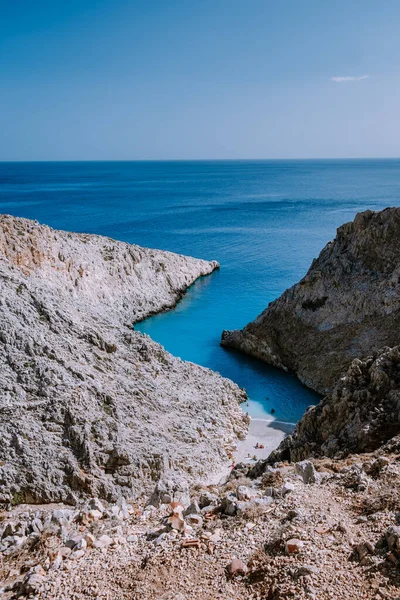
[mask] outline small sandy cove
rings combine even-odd
[[[234,459],[235,465],[242,462],[250,465],[258,460],[267,458],[272,451],[277,448],[281,441],[294,430],[294,424],[280,421],[272,419],[268,420],[253,418],[250,422],[248,435],[245,440],[239,442],[234,453]],[[259,446],[265,446],[262,448]]]

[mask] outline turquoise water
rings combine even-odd
[[[36,163],[0,163],[0,211],[35,219],[58,228],[104,234],[118,239],[219,261],[222,270],[195,283],[175,310],[150,318],[136,327],[161,343],[174,354],[218,371],[247,389],[250,399],[248,410],[255,417],[269,419],[273,407],[277,419],[292,422],[298,420],[307,406],[318,401],[318,397],[292,377],[259,362],[218,346],[222,329],[240,328],[250,321],[287,287],[304,275],[311,261],[334,235],[337,226],[353,218],[356,212],[369,208],[379,209],[400,203],[400,160],[351,161],[229,161],[160,162]]]

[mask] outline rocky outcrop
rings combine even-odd
[[[277,450],[272,453],[266,462],[257,465],[257,473],[262,472],[268,463],[281,460],[298,461],[311,456],[343,457],[353,453],[371,452],[381,447],[389,440],[400,434],[400,346],[391,349],[387,348],[364,360],[354,359],[345,376],[338,381],[332,393],[325,397],[317,406],[309,408],[297,425],[292,435],[284,439]]]
[[[399,343],[400,315],[400,208],[389,208],[380,212],[367,211],[357,215],[354,221],[339,227],[335,240],[327,244],[302,280],[269,305],[263,313],[241,331],[224,331],[221,345],[239,349],[246,353],[257,357],[273,365],[296,373],[303,383],[321,393],[330,392],[338,379],[345,371],[354,358],[363,358],[386,346],[395,346]]]
[[[189,480],[211,481],[227,463],[227,455],[235,439],[246,431],[245,418],[239,406],[245,395],[236,385],[211,371],[173,357],[148,337],[132,330],[132,324],[155,312],[174,306],[190,284],[198,277],[212,272],[218,264],[159,251],[151,250],[101,237],[57,231],[28,220],[0,216],[0,413],[0,501],[14,503],[52,501],[75,502],[78,496],[93,495],[113,500],[121,495],[132,497],[154,488],[154,484],[162,475],[182,473]]]

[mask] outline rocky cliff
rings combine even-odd
[[[160,251],[146,249],[98,236],[61,232],[25,219],[0,216],[0,460],[0,502],[74,501],[81,495],[95,495],[110,499],[120,495],[131,496],[154,487],[154,482],[166,473],[184,473],[189,480],[212,480],[227,463],[227,453],[237,437],[243,435],[246,425],[239,403],[245,395],[233,383],[208,370],[173,357],[148,337],[132,330],[132,324],[151,314],[173,306],[197,277],[211,273],[218,264]]]
[[[7,600],[24,597],[52,600],[89,597],[150,600],[186,598],[214,600],[217,595],[236,600],[252,598],[318,600],[341,598],[390,599],[400,597],[400,347],[385,347],[362,359],[355,358],[318,406],[310,407],[294,431],[266,461],[236,466],[223,484],[204,486],[224,464],[225,450],[245,428],[237,403],[243,397],[235,385],[211,372],[173,358],[149,338],[133,331],[130,324],[148,313],[173,304],[192,279],[213,269],[215,264],[144,249],[97,237],[57,232],[27,221],[2,217],[1,228],[0,388],[1,392],[0,489],[4,499],[16,502],[58,499],[76,503],[73,508],[60,504],[10,506],[0,514],[0,595]],[[376,275],[387,305],[396,306],[383,273],[390,268],[389,247],[380,250],[387,257]],[[365,215],[355,221],[377,219],[394,246],[390,231],[397,213],[384,211],[381,216]],[[365,288],[380,315],[379,292],[372,270]],[[172,476],[158,482],[150,499],[143,494],[165,472]],[[352,311],[360,300],[356,287]],[[128,504],[123,497],[139,492]],[[182,485],[182,473],[193,485]]]
[[[256,471],[261,472],[267,463],[275,462],[281,460],[297,461],[310,457],[342,457],[354,453],[363,453],[375,451],[400,434],[400,347],[386,348],[363,360],[356,359],[352,362],[345,375],[336,384],[331,394],[327,395],[316,407],[310,407],[295,428],[294,433],[283,440],[278,449],[271,454],[267,462],[257,465]]]
[[[270,304],[260,316],[241,331],[224,331],[221,345],[239,349],[248,354],[258,357],[275,366],[292,371],[308,386],[321,393],[329,392],[354,358],[363,358],[386,346],[395,346],[399,343],[400,305],[400,208],[389,208],[380,212],[367,211],[357,215],[353,222],[345,224],[338,229],[336,238],[324,248],[303,279]]]

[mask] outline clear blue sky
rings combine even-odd
[[[148,159],[334,157],[400,157],[400,0],[205,0],[0,0],[0,160]]]

